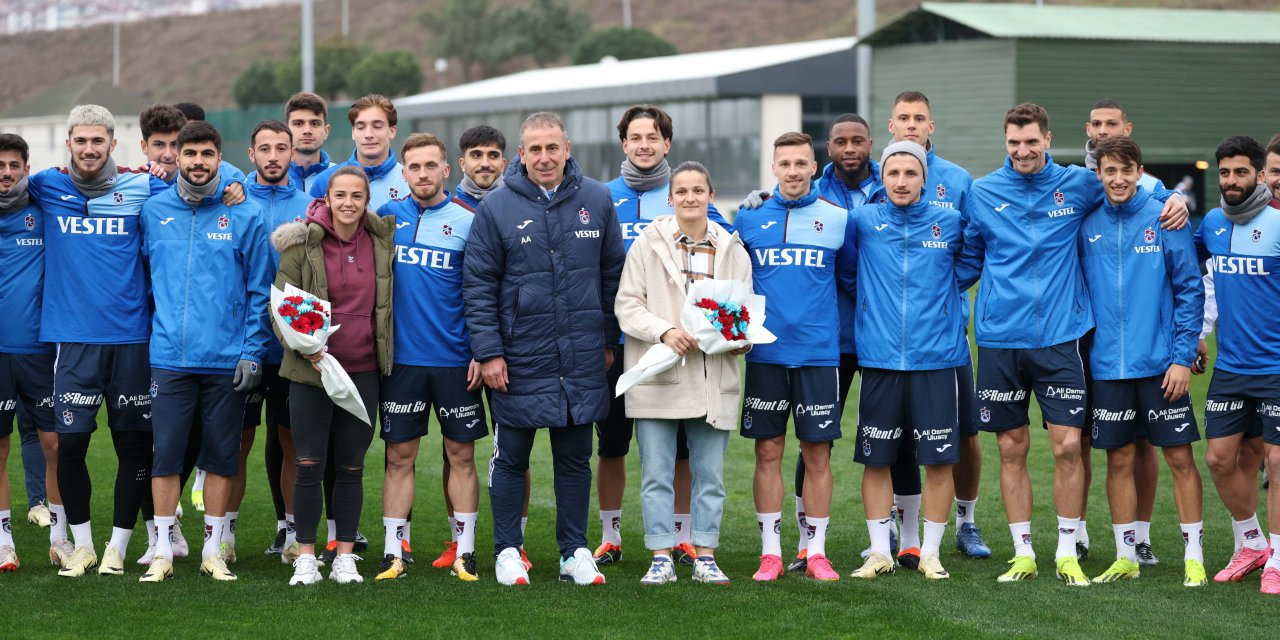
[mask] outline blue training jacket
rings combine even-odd
[[[900,371],[949,369],[969,363],[968,345],[965,335],[967,320],[960,308],[967,306],[967,296],[956,286],[955,267],[963,239],[963,222],[960,212],[921,200],[903,209],[891,202],[865,205],[854,210],[851,223],[854,230],[852,243],[857,255],[857,304],[856,331],[859,338],[859,366]]]
[[[788,366],[837,366],[839,362],[840,317],[837,305],[837,287],[852,295],[856,268],[856,257],[851,248],[849,236],[853,231],[848,210],[819,197],[815,184],[811,183],[810,192],[796,201],[784,201],[776,187],[760,208],[740,211],[736,220],[738,231],[750,255],[755,292],[766,297],[766,326],[778,339],[774,343],[756,346],[746,355],[747,361]]]
[[[180,198],[176,186],[155,196],[143,206],[140,220],[143,236],[143,249],[148,261],[155,307],[150,343],[150,361],[153,367],[196,373],[229,373],[241,359],[262,363],[272,334],[268,326],[269,288],[274,276],[267,232],[260,207],[251,200],[230,208],[221,201],[223,188],[234,180],[225,178],[217,193],[193,207]]]
[[[303,192],[309,192],[318,176],[334,165],[326,151],[321,149],[319,153],[319,161],[315,164],[305,167],[293,163],[289,165],[290,182]]]
[[[621,229],[626,251],[629,251],[633,242],[654,219],[661,216],[674,214],[674,210],[668,202],[669,182],[648,191],[640,192],[627,185],[623,177],[619,177],[605,184],[610,191]],[[730,234],[734,233],[734,227],[719,212],[712,203],[708,209],[708,219],[718,224]]]
[[[1117,207],[1108,202],[1086,216],[1080,230],[1079,242],[1086,286],[1098,322],[1089,359],[1093,378],[1103,380],[1134,379],[1162,375],[1172,363],[1190,367],[1195,358],[1203,313],[1203,286],[1190,230],[1169,231],[1160,227],[1159,217],[1164,206],[1141,187],[1129,201]]]
[[[466,327],[462,294],[464,252],[475,213],[445,191],[445,201],[433,207],[423,208],[411,197],[392,202],[378,211],[379,215],[396,217],[394,280],[395,364],[434,367],[466,367],[472,359],[470,337]]]
[[[965,211],[968,217],[963,250],[958,271],[961,286],[967,289],[982,276],[974,313],[977,345],[998,348],[1043,348],[1079,338],[1094,326],[1094,317],[1081,272],[1077,239],[1083,217],[1103,205],[1103,186],[1095,173],[1082,167],[1056,165],[1049,154],[1041,171],[1026,176],[1015,171],[1008,156],[1001,168],[975,181]],[[1154,195],[1162,203],[1174,192],[1162,191]]]
[[[144,172],[120,168],[111,191],[90,200],[76,188],[66,170],[51,168],[34,175],[29,179],[29,191],[45,214],[45,281],[39,340],[52,343],[133,344],[148,342],[151,330],[151,302],[141,254],[141,234],[138,221],[143,204],[154,194],[171,188],[162,181]]]
[[[883,201],[884,197],[883,186],[880,181],[880,167],[872,160],[868,158],[869,174],[857,189],[851,189],[835,174],[835,163],[827,163],[816,183],[816,190],[819,196],[851,212],[861,205]],[[853,354],[857,352],[854,323],[856,304],[853,292],[838,287],[837,294],[837,305],[840,316],[839,325],[839,339],[840,353]]]
[[[409,196],[410,190],[402,175],[402,165],[398,162],[394,151],[390,151],[387,159],[379,165],[370,167],[362,165],[358,162],[357,154],[354,150],[350,158],[325,170],[315,177],[309,189],[310,195],[316,198],[323,198],[326,194],[328,183],[333,173],[343,166],[356,166],[364,170],[370,182],[369,209],[375,211],[390,202]]]
[[[305,222],[307,209],[313,198],[297,188],[297,184],[291,176],[287,184],[279,185],[259,185],[256,180],[257,175],[256,171],[249,174],[243,182],[247,199],[257,204],[261,209],[268,239],[275,229],[290,222]],[[268,342],[264,364],[277,365],[281,363],[283,356],[283,348],[273,332]],[[270,271],[273,277],[279,269],[279,253],[269,241]]]
[[[44,225],[43,214],[37,202],[33,198],[25,207],[9,212],[0,211],[0,275],[0,310],[0,353],[19,354],[39,354],[53,352],[53,345],[39,340],[42,291],[44,278]]]
[[[1261,212],[1246,224],[1237,225],[1228,220],[1219,207],[1209,211],[1193,236],[1201,260],[1212,259],[1215,295],[1219,312],[1216,366],[1228,372],[1250,375],[1280,374],[1280,305],[1280,200],[1273,199]]]

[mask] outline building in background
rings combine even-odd
[[[20,135],[30,146],[30,162],[33,172],[46,168],[67,166],[70,155],[66,146],[68,116],[74,106],[88,103],[102,105],[112,112],[116,122],[115,137],[118,141],[113,157],[119,166],[136,167],[146,163],[146,158],[141,149],[141,134],[138,124],[138,114],[150,103],[144,98],[115,86],[108,81],[85,75],[70,78],[48,88],[0,114],[0,131]]]
[[[1280,130],[1280,64],[1280,13],[1235,11],[982,4],[926,3],[883,26],[863,40],[872,47],[871,118],[877,143],[888,139],[886,129],[893,98],[904,89],[920,90],[930,97],[939,132],[934,138],[941,154],[979,176],[996,168],[1004,160],[1001,125],[1006,109],[1021,102],[1035,102],[1048,109],[1053,133],[1051,152],[1057,162],[1083,164],[1086,120],[1093,101],[1109,96],[1125,105],[1135,126],[1133,134],[1142,147],[1146,169],[1171,187],[1188,174],[1195,180],[1197,201],[1215,206],[1218,200],[1214,149],[1226,136],[1245,134],[1264,142]],[[1205,168],[1214,171],[1206,181]]]
[[[746,191],[775,183],[769,168],[773,138],[786,131],[805,130],[822,145],[830,118],[856,107],[853,37],[746,48],[527,71],[395,100],[400,120],[399,131],[429,131],[441,137],[453,150],[461,133],[471,126],[486,124],[500,128],[508,137],[508,156],[514,160],[519,126],[526,115],[539,110],[557,111],[565,119],[573,154],[587,176],[606,181],[619,175],[622,158],[616,125],[625,109],[636,103],[653,103],[666,109],[674,120],[674,142],[670,162],[696,160],[708,165],[723,203],[735,205]],[[461,177],[455,172],[453,184]]]

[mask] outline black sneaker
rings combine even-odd
[[[353,552],[358,553],[368,550],[369,542],[366,536],[358,530],[356,536],[354,543]]]
[[[458,577],[461,581],[478,581],[477,564],[473,554],[468,552],[460,555],[456,558],[451,570],[451,575]]]
[[[921,558],[919,548],[913,548],[900,551],[897,556],[897,564],[902,567],[914,572],[919,566]]]
[[[695,550],[690,543],[685,542],[678,545],[672,549],[672,560],[679,565],[688,566],[694,566],[697,555]]]
[[[278,531],[272,543],[264,552],[265,555],[278,555],[282,553],[286,535],[285,529],[281,527]]]
[[[331,565],[336,557],[337,553],[336,549],[337,547],[336,540],[328,544],[320,553],[318,556],[318,560],[325,565]]]
[[[1081,542],[1077,541],[1076,544],[1076,553],[1078,561],[1082,562],[1088,559],[1089,553],[1089,547],[1085,544]]]
[[[807,550],[799,553],[791,563],[787,565],[786,570],[789,573],[807,573]]]
[[[1159,560],[1153,553],[1149,542],[1145,542],[1136,544],[1136,553],[1138,564],[1142,566],[1155,566],[1159,564]]]

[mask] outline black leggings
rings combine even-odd
[[[281,488],[281,473],[284,460],[283,449],[279,439],[279,428],[271,417],[271,412],[267,412],[265,423],[266,440],[265,445],[265,468],[273,503],[278,521],[285,519],[285,505]]]
[[[294,492],[297,539],[300,544],[314,544],[323,506],[323,479],[332,436],[335,464],[335,486],[330,509],[337,526],[337,541],[354,543],[361,511],[363,496],[362,476],[364,459],[373,437],[373,428],[333,403],[322,388],[294,382],[290,387],[290,413],[296,453],[297,476]],[[350,375],[372,420],[376,415],[379,398],[379,376],[375,371]]]
[[[152,434],[148,431],[122,431],[112,429],[111,434],[118,461],[118,466],[114,492],[114,506],[113,527],[133,530],[145,498],[150,495],[150,471],[152,459]],[[86,458],[92,433],[59,433],[58,480],[69,524],[82,524],[89,521],[92,489]]]

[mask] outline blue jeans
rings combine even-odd
[[[677,544],[674,519],[674,474],[676,455],[677,428],[683,422],[687,437],[692,478],[692,521],[691,542],[696,547],[717,548],[725,496],[723,463],[730,431],[716,429],[700,418],[687,420],[636,419],[635,426],[641,464],[641,504],[645,527],[645,545],[650,550],[669,549]]]

